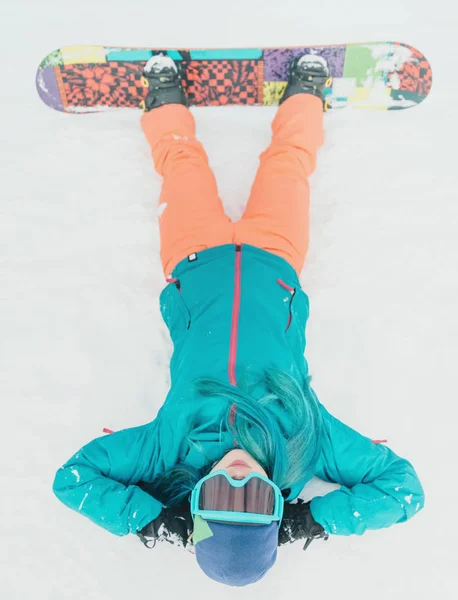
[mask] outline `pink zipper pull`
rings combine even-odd
[[[241,255],[242,245],[235,245],[236,250],[234,272],[235,276],[234,283],[234,296],[232,310],[232,318],[230,339],[228,373],[230,384],[236,387],[236,359],[237,353],[238,333],[241,298]]]
[[[280,279],[278,277],[277,282],[281,287],[282,287],[288,291],[293,295],[294,295],[296,290],[290,286],[288,285]]]

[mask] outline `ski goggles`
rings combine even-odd
[[[265,525],[277,521],[279,526],[283,515],[284,500],[280,490],[271,480],[259,473],[251,473],[245,478],[241,480],[236,480],[230,477],[226,470],[216,470],[200,480],[192,492],[191,499],[191,515],[199,515],[205,520],[237,524],[252,524]]]

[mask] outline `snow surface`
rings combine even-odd
[[[2,600],[33,598],[49,600],[120,600],[152,597],[209,599],[294,597],[409,600],[457,598],[456,446],[458,330],[458,264],[457,141],[456,14],[451,3],[402,0],[307,3],[302,0],[258,0],[149,2],[18,0],[0,6],[1,54],[0,340],[1,455],[0,586]],[[311,302],[307,353],[317,393],[329,411],[374,440],[386,438],[391,448],[414,463],[426,491],[426,508],[408,523],[356,537],[333,537],[327,542],[314,542],[305,554],[300,543],[280,550],[276,566],[255,586],[234,590],[207,579],[196,565],[194,555],[164,543],[148,552],[134,536],[118,539],[60,504],[50,490],[56,469],[83,444],[102,434],[103,426],[119,429],[153,420],[168,390],[168,363],[171,347],[157,301],[163,282],[158,253],[157,201],[160,185],[139,126],[139,113],[122,110],[93,115],[66,115],[49,110],[35,92],[35,71],[41,59],[54,48],[74,43],[205,47],[272,46],[393,40],[408,42],[424,52],[434,67],[434,86],[430,98],[418,108],[392,113],[344,111],[326,115],[326,141],[312,182],[311,247],[302,280]],[[224,108],[193,109],[230,217],[240,216],[257,166],[257,156],[268,143],[274,108]],[[304,498],[322,492],[324,486],[315,480],[304,492]]]
[[[148,60],[143,70],[146,72],[154,71],[152,72],[159,72],[165,68],[172,69],[177,73],[177,68],[174,61],[170,57],[161,55],[157,55]]]

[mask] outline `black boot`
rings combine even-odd
[[[329,70],[326,61],[321,57],[315,55],[307,54],[293,60],[290,65],[288,82],[284,94],[281,99],[280,104],[290,97],[296,94],[311,94],[320,98],[325,106],[325,99],[323,89],[331,85],[332,79],[329,75]]]
[[[144,111],[147,112],[155,108],[168,104],[180,104],[187,106],[188,104],[186,95],[181,84],[181,71],[170,57],[162,55],[154,55],[147,63],[144,69],[142,81],[144,86],[148,88],[148,93],[145,99],[141,104]]]

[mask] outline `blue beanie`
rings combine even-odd
[[[276,562],[278,543],[278,523],[274,522],[268,525],[243,525],[206,521],[196,514],[194,521],[193,539],[197,562],[207,576],[216,581],[232,586],[244,586],[259,581]]]

